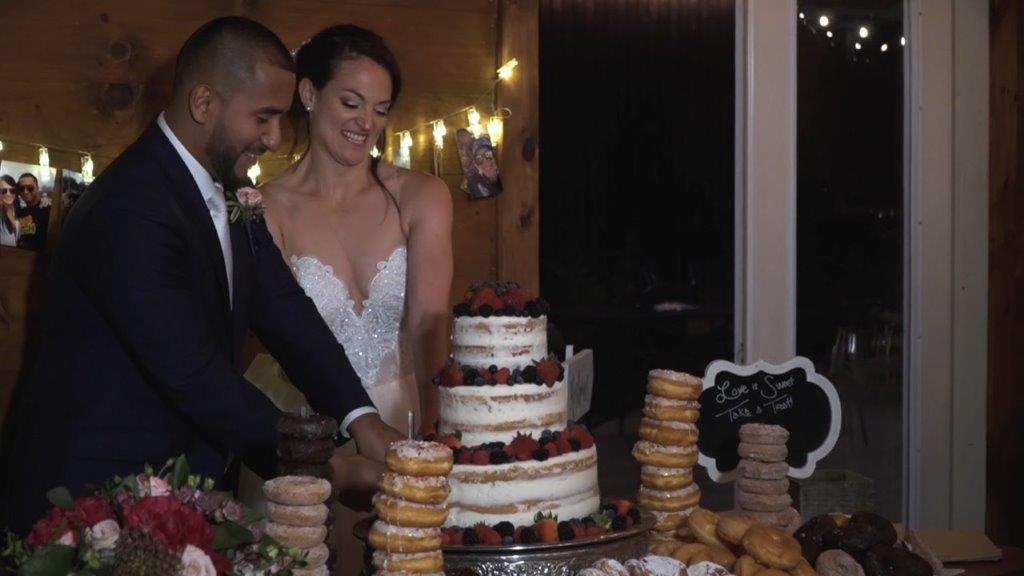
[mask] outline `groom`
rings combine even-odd
[[[178,55],[172,99],[163,114],[97,178],[70,213],[50,273],[42,341],[55,357],[40,356],[11,416],[17,420],[0,521],[22,535],[48,508],[45,491],[63,485],[76,496],[98,487],[110,477],[141,472],[146,462],[158,467],[169,458],[185,453],[193,472],[220,479],[232,457],[239,457],[261,476],[274,475],[277,409],[238,372],[247,328],[254,330],[317,411],[338,419],[341,434],[353,437],[361,454],[382,463],[388,443],[402,436],[383,424],[345,355],[315,307],[294,280],[262,222],[230,223],[224,193],[237,188],[259,155],[280,145],[282,116],[290,107],[295,86],[294,66],[288,50],[270,30],[245,18],[227,17],[208,22],[189,38]]]

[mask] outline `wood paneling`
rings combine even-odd
[[[1024,164],[1024,117],[1021,113],[1024,80],[1024,6],[1014,0],[997,0],[992,3],[990,27],[990,187],[989,322],[987,453],[987,531],[993,540],[1002,545],[1024,546],[1024,528],[1019,521],[1019,512],[1024,509],[1024,495],[1021,491],[1021,471],[1024,467],[1024,395],[1020,390],[1024,380],[1024,365],[1021,361],[1021,352],[1024,348],[1024,190],[1020,179]]]

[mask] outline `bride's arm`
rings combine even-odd
[[[403,211],[408,219],[408,260],[406,321],[413,348],[415,375],[420,397],[421,432],[432,430],[438,418],[437,390],[432,381],[443,365],[448,354],[449,301],[453,270],[452,231],[453,210],[451,196],[447,186],[442,180],[422,173],[407,173],[410,178],[409,193],[403,193]]]

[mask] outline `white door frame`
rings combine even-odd
[[[975,0],[905,0],[906,53],[905,58],[905,251],[904,268],[905,432],[904,517],[912,527],[937,529],[958,528],[984,529],[985,513],[985,412],[987,375],[988,109],[988,3]],[[782,361],[796,354],[796,46],[797,0],[736,0],[736,159],[735,350],[738,361]]]

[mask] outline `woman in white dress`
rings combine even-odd
[[[8,175],[2,175],[0,178],[0,246],[16,247],[20,228],[20,224],[16,217],[15,205],[17,197],[16,183],[12,177]]]
[[[437,397],[432,381],[448,354],[449,297],[453,266],[451,238],[452,202],[446,183],[428,174],[402,169],[372,158],[370,152],[385,132],[389,111],[400,93],[401,79],[396,59],[377,34],[356,26],[344,25],[322,30],[296,53],[297,81],[296,108],[301,121],[296,124],[297,138],[309,148],[285,173],[262,187],[267,225],[305,292],[311,297],[346,352],[384,421],[399,430],[406,430],[409,411],[413,411],[419,432],[431,431],[437,419]],[[335,541],[340,542],[341,574],[357,574],[362,552],[350,535],[352,524],[362,516],[342,507],[335,523]],[[372,463],[353,451],[347,465],[360,469],[360,478]],[[375,490],[373,484],[362,487],[366,494]]]

